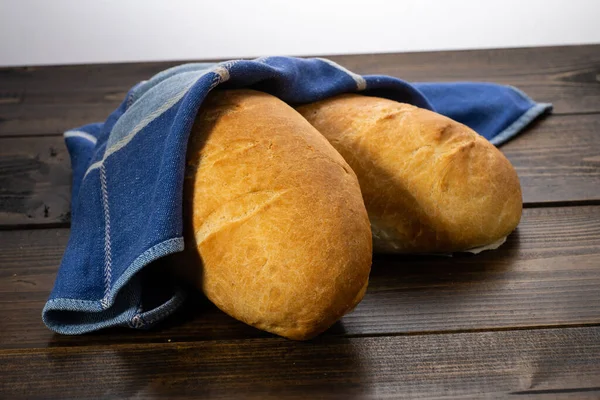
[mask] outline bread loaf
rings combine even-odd
[[[359,180],[372,227],[375,250],[381,252],[453,252],[467,250],[500,241],[516,227],[521,217],[522,199],[520,184],[515,170],[503,154],[485,139],[469,128],[439,114],[409,105],[379,98],[348,94],[299,107],[298,111],[329,140],[355,171]]]
[[[184,212],[187,266],[187,274],[215,305],[233,317],[260,329],[293,339],[308,339],[327,329],[360,301],[366,290],[372,255],[372,243],[369,222],[356,176],[348,165],[323,136],[292,108],[274,96],[250,90],[232,90],[212,92],[203,104],[196,118],[189,141],[184,186]]]

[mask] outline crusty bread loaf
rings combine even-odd
[[[521,219],[522,197],[517,173],[504,155],[485,139],[469,128],[439,114],[409,105],[379,98],[349,94],[299,107],[299,112],[331,142],[357,174],[372,226],[375,252],[449,252],[462,251],[496,242],[513,231]]]
[[[196,117],[189,142],[184,187],[184,214],[187,257],[194,259],[186,267],[196,271],[195,283],[215,305],[233,317],[260,329],[293,339],[307,339],[327,329],[360,301],[366,290],[372,255],[372,241],[368,218],[356,176],[348,165],[323,136],[292,108],[274,96],[250,90],[233,90],[210,93]]]

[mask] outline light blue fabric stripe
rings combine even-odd
[[[218,63],[191,63],[172,67],[157,74],[150,79],[141,83],[133,89],[132,99],[134,103],[141,98],[144,94],[157,85],[173,76],[181,73],[192,72],[194,73],[199,72],[207,72]]]
[[[138,132],[171,107],[184,96],[192,85],[200,78],[208,72],[206,71],[188,71],[171,77],[170,79],[161,81],[155,86],[151,87],[136,101],[130,106],[125,114],[117,121],[112,130],[108,139],[107,146],[108,150],[118,142],[127,136]]]
[[[552,104],[548,103],[537,103],[513,123],[497,135],[490,140],[491,143],[497,146],[506,142],[519,133],[528,125],[538,117],[552,109]]]

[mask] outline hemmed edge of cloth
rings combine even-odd
[[[516,87],[508,86],[523,98],[531,102],[534,105],[506,128],[491,139],[490,142],[496,146],[503,144],[511,139],[521,132],[524,128],[535,120],[540,116],[548,112],[552,112],[553,106],[551,103],[537,103],[522,91]]]
[[[151,262],[170,254],[184,251],[184,240],[182,236],[165,240],[151,247],[135,259],[127,268],[110,290],[108,300],[86,300],[67,298],[55,298],[47,301],[42,312],[42,320],[49,329],[59,334],[74,335],[86,333],[109,327],[128,326],[135,328],[146,328],[159,320],[152,317],[159,313],[163,318],[176,310],[183,302],[185,295],[181,289],[176,288],[172,297],[160,306],[146,312],[140,313],[139,307],[141,299],[141,291],[140,284],[135,277],[138,272]],[[124,302],[120,307],[115,307],[116,302]],[[52,317],[48,314],[58,313],[57,317]],[[58,317],[64,313],[63,318]]]

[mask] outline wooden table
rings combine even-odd
[[[73,337],[56,335],[45,328],[39,315],[51,288],[69,233],[70,163],[61,133],[68,128],[105,119],[131,85],[177,63],[149,63],[0,69],[0,354],[0,398],[169,398],[202,396],[244,398],[344,398],[431,397],[600,398],[600,45],[545,48],[331,57],[357,73],[385,73],[413,81],[483,80],[516,85],[538,101],[555,103],[554,114],[538,122],[502,149],[518,169],[524,192],[525,209],[520,227],[498,251],[451,258],[386,256],[375,258],[368,293],[357,309],[316,340],[296,343],[253,329],[225,315],[200,296],[195,296],[174,316],[152,331],[116,329]]]

